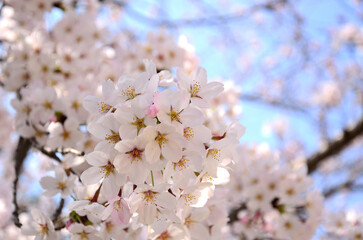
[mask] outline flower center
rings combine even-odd
[[[141,161],[142,159],[142,154],[143,150],[140,150],[136,148],[134,148],[134,149],[128,152],[126,152],[127,155],[128,153],[131,158],[131,162],[133,163],[135,161]]]
[[[165,134],[161,134],[159,131],[158,134],[156,138],[155,139],[158,143],[160,147],[164,147],[163,146],[167,141],[166,137],[165,139]]]
[[[61,136],[63,136],[61,137],[65,140],[70,138],[70,132],[69,132],[65,130],[64,130]]]
[[[174,170],[176,170],[176,169],[180,171],[188,167],[189,166],[188,162],[191,160],[185,159],[184,157],[176,163],[174,163]]]
[[[199,97],[198,94],[201,88],[201,86],[199,82],[194,82],[193,86],[192,84],[191,87],[191,91],[190,89],[191,97]]]
[[[151,204],[155,202],[155,194],[157,193],[150,190],[143,192],[144,195],[143,200],[145,200],[147,204]]]
[[[47,235],[49,230],[47,224],[42,225],[44,224],[40,224],[41,229],[40,232],[42,235]]]
[[[185,194],[183,195],[185,202],[185,206],[190,206],[190,205],[196,198],[194,195],[190,194]]]
[[[134,118],[135,121],[130,123],[132,124],[130,125],[132,125],[136,126],[137,130],[137,133],[138,135],[141,129],[146,127],[146,125],[144,123],[144,118],[141,118],[141,119],[136,116]]]
[[[111,108],[111,106],[103,102],[99,102],[101,103],[98,103],[98,108],[100,113],[107,113]]]
[[[109,163],[101,168],[101,172],[104,173],[106,179],[114,170],[114,165],[112,163],[108,162]]]
[[[214,160],[219,161],[221,156],[220,151],[222,150],[216,149],[209,149],[207,155],[207,159],[210,155]]]
[[[111,134],[106,134],[105,139],[106,140],[110,143],[116,144],[117,142],[121,141],[121,139],[118,133],[115,132],[111,130]]]
[[[188,127],[184,129],[184,136],[188,142],[189,141],[194,137],[194,132],[192,128],[190,127]]]
[[[172,239],[170,234],[166,231],[165,231],[159,235],[156,239],[159,240],[163,240]]]
[[[181,112],[176,112],[173,110],[173,106],[170,106],[170,112],[168,114],[170,117],[171,121],[176,121],[180,123],[181,123],[180,117],[180,113],[184,110],[179,111]]]
[[[133,87],[129,86],[126,89],[121,91],[122,95],[128,98],[127,99],[127,100],[131,100],[138,96],[139,95],[141,94],[137,94],[136,95],[135,90]]]

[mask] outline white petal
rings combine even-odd
[[[145,150],[146,161],[150,163],[155,163],[160,160],[160,148],[157,142],[153,141],[147,144]]]
[[[49,189],[56,188],[57,186],[57,182],[55,178],[48,176],[46,176],[41,178],[40,183],[43,189]]]
[[[109,159],[108,155],[103,152],[99,151],[95,151],[90,153],[86,155],[85,154],[85,158],[88,163],[93,166],[97,166],[98,167],[107,165]]]
[[[176,162],[180,160],[182,156],[182,148],[180,144],[170,139],[167,139],[169,140],[165,143],[163,148],[162,149],[162,155],[167,159],[171,161]]]
[[[128,173],[130,171],[131,165],[131,161],[128,157],[128,156],[124,154],[119,154],[121,155],[117,155],[114,160],[114,163],[113,163],[116,169],[119,173]]]
[[[173,195],[168,192],[163,192],[157,195],[156,202],[158,205],[168,209],[175,209],[176,205],[176,199]]]
[[[82,173],[80,177],[82,182],[87,185],[95,184],[99,182],[104,176],[104,174],[99,167],[90,167]]]
[[[94,96],[86,96],[83,102],[83,106],[88,112],[93,113],[98,113],[98,104],[100,101],[100,99],[98,97]]]

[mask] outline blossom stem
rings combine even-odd
[[[92,202],[97,202],[98,200],[99,195],[101,187],[102,187],[102,182],[101,184],[95,193],[91,201]]]
[[[153,171],[151,169],[150,173],[151,172],[152,186],[154,187],[154,182]]]

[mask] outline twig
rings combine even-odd
[[[122,1],[113,0],[114,4],[124,8],[126,13],[131,17],[144,22],[149,25],[156,26],[164,26],[168,28],[187,27],[207,25],[211,25],[226,24],[236,20],[240,20],[241,18],[253,13],[259,10],[268,10],[272,11],[276,10],[277,6],[286,4],[287,0],[271,0],[265,3],[257,4],[249,9],[249,11],[245,11],[240,13],[228,14],[224,14],[207,17],[196,18],[190,19],[180,19],[176,20],[160,19],[150,17],[143,14],[128,6],[129,5]]]
[[[233,208],[229,214],[229,221],[228,223],[230,224],[238,220],[238,213],[242,210],[247,209],[246,203],[242,203],[240,206],[240,207],[234,209]]]
[[[281,101],[274,99],[267,99],[257,95],[247,94],[243,94],[241,97],[241,99],[247,101],[256,102],[264,104],[273,106],[274,107],[279,107],[285,109],[292,110],[303,113],[306,113],[308,106],[305,105],[303,106],[298,105],[294,104],[290,104],[286,102]]]
[[[49,151],[38,145],[34,142],[33,143],[33,147],[38,150],[45,155],[54,160],[58,162],[58,163],[62,163],[62,160],[55,154],[58,152],[53,151]],[[77,176],[77,174],[72,170],[74,169],[69,168],[68,170],[73,174]],[[78,155],[81,156],[83,155]]]
[[[65,201],[64,198],[61,198],[58,208],[55,211],[52,218],[52,220],[55,224],[57,222],[59,217],[62,212],[64,205]]]
[[[343,150],[354,140],[360,136],[363,135],[363,116],[357,123],[355,126],[349,129],[345,129],[343,132],[343,136],[340,138],[329,142],[326,149],[322,151],[320,151],[316,153],[311,156],[306,160],[308,168],[308,173],[310,174],[314,172],[319,166],[321,163],[328,159],[328,158],[340,153]]]
[[[18,141],[18,144],[14,155],[14,159],[15,163],[14,162],[15,173],[15,177],[13,183],[13,202],[14,206],[13,217],[14,224],[18,227],[21,227],[22,225],[19,220],[19,206],[17,200],[17,187],[22,167],[24,161],[31,146],[31,143],[29,139],[27,139],[20,137]]]
[[[354,184],[354,182],[353,180],[349,180],[339,185],[332,187],[324,192],[324,197],[327,198],[331,197],[332,196],[340,191],[346,190],[355,191],[359,191],[363,190],[363,184]]]

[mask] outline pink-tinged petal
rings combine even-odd
[[[153,141],[147,144],[145,150],[146,161],[152,164],[158,162],[160,159],[160,148],[157,142]]]
[[[125,139],[127,140],[123,140],[119,142],[115,145],[115,149],[121,153],[124,153],[129,151],[133,149],[134,147],[134,141],[130,139]]]
[[[208,218],[208,217],[210,214],[210,210],[206,207],[201,207],[203,208],[198,208],[194,209],[194,210],[191,215],[191,219],[195,221],[203,221]]]
[[[120,138],[124,140],[131,139],[135,138],[137,135],[137,128],[134,126],[128,123],[125,124],[120,126],[119,131]]]
[[[165,143],[163,148],[162,149],[162,154],[166,159],[171,161],[176,162],[180,160],[182,156],[182,148],[180,144],[170,139],[167,139],[169,140]]]
[[[192,165],[193,165],[192,169],[195,171],[201,171],[203,167],[203,160],[201,156],[196,152],[189,152],[187,156],[184,158],[191,160]]]
[[[156,204],[164,208],[171,209],[175,209],[176,205],[176,199],[173,195],[168,192],[163,192],[159,194],[158,194],[155,203],[156,201]]]
[[[58,189],[48,189],[42,194],[45,196],[50,197],[54,196],[62,191]]]
[[[153,126],[147,126],[143,131],[141,135],[140,134],[140,139],[142,139],[142,141],[148,142],[152,141],[156,138],[157,134],[156,128]]]
[[[199,223],[194,223],[190,225],[189,228],[190,233],[194,240],[195,239],[210,239],[210,237],[208,229],[203,224]]]
[[[189,77],[182,69],[178,68],[177,71],[177,75],[179,82],[181,88],[189,91],[190,90],[190,86],[192,82],[191,81],[189,78]]]
[[[206,169],[208,173],[211,177],[216,178],[217,176],[217,174],[218,162],[212,158],[207,158],[205,163],[206,165]]]
[[[146,72],[142,72],[142,73],[138,75],[136,79],[131,82],[134,84],[135,90],[136,93],[140,93],[145,92],[143,91],[147,89],[146,88],[149,82],[148,76]]]
[[[46,145],[52,149],[55,149],[62,146],[63,142],[62,138],[58,137],[59,136],[56,136],[49,138]]]
[[[98,138],[103,140],[104,139],[106,134],[108,131],[102,124],[96,121],[92,121],[94,122],[89,123],[87,127],[88,132],[89,132],[94,136]]]
[[[102,83],[102,93],[103,97],[107,97],[112,96],[113,92],[115,91],[115,87],[114,83],[110,80],[106,80],[105,82],[105,79]]]
[[[64,128],[68,130],[68,131],[71,130],[76,130],[78,128],[79,124],[75,119],[68,118],[65,122],[64,124]]]
[[[202,98],[196,97],[192,97],[191,99],[191,103],[194,107],[195,106],[202,108],[209,108],[210,106],[210,105],[207,100],[206,100]]]
[[[102,215],[101,219],[104,221],[109,217],[114,210],[113,204],[109,204],[102,213]]]
[[[172,125],[172,122],[173,124],[171,117],[167,114],[168,113],[164,111],[160,111],[157,113],[157,117],[160,122],[165,124]]]
[[[149,118],[155,118],[157,115],[158,111],[157,107],[153,104],[149,106],[146,109],[146,116]]]
[[[200,96],[205,99],[211,99],[217,96],[222,92],[223,92],[224,88],[223,84],[218,82],[212,82],[203,87],[199,93]]]
[[[66,174],[63,168],[59,167],[58,166],[55,170],[55,178],[59,180],[66,180]]]
[[[87,185],[95,184],[101,181],[101,180],[104,176],[104,172],[102,172],[101,168],[97,167],[90,167],[82,173],[80,177],[82,182]]]
[[[99,151],[95,151],[90,153],[86,155],[85,154],[85,158],[88,163],[93,166],[99,167],[107,165],[107,164],[109,160],[109,156],[103,152]]]
[[[203,85],[207,84],[207,73],[205,69],[201,67],[199,67],[192,72],[190,77],[192,80],[193,81],[199,82],[202,85],[200,86],[205,86]]]
[[[153,93],[156,92],[159,82],[159,76],[156,74],[152,76],[149,81],[147,89],[147,92]]]
[[[100,99],[98,97],[94,96],[86,96],[84,100],[83,101],[83,106],[88,112],[93,113],[97,113],[99,112],[99,108],[98,103],[99,105]]]
[[[47,222],[47,217],[39,210],[35,208],[32,208],[31,211],[31,215],[35,222],[39,224],[43,224]]]
[[[118,108],[114,114],[115,119],[121,123],[122,124],[123,124],[127,123],[132,122],[134,116],[133,111],[133,109],[129,107],[125,106],[120,106],[122,107]]]
[[[116,179],[115,175],[116,174],[112,173],[111,174],[106,177],[105,176],[101,190],[102,195],[106,197],[108,199],[113,197],[117,195],[120,189],[122,183],[117,182]]]
[[[115,215],[116,216],[119,223],[124,225],[128,224],[131,217],[130,209],[128,205],[124,199],[120,199],[121,203],[120,202],[121,209],[120,207],[118,212],[117,210]],[[118,206],[119,205],[115,206],[118,207]]]
[[[131,165],[131,160],[128,156],[124,154],[121,154],[116,156],[113,163],[116,169],[119,173],[128,173],[130,171]]]
[[[139,207],[138,211],[139,215],[139,221],[144,224],[151,224],[156,220],[157,212],[156,206],[153,204],[145,205],[147,204],[143,204]]]
[[[21,233],[24,235],[29,236],[33,236],[37,234],[38,234],[38,232],[33,226],[29,225],[23,225],[21,228]]]
[[[194,126],[203,124],[205,120],[204,116],[202,112],[196,108],[192,107],[189,107],[185,109],[184,110],[180,115],[181,121],[184,123],[182,124],[186,124],[189,126]]]
[[[193,127],[194,135],[194,140],[201,143],[209,143],[212,137],[211,130],[207,127],[203,125],[201,125],[194,128]]]
[[[56,188],[57,186],[57,180],[55,178],[48,176],[44,176],[46,177],[42,177],[40,181],[40,185],[41,185],[43,189],[49,189]]]
[[[143,184],[146,179],[149,175],[150,174],[150,170],[147,169],[143,163],[139,162],[135,162],[133,163],[129,173],[128,174],[130,178],[131,181],[135,182],[135,184]]]

